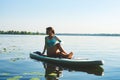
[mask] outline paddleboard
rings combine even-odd
[[[71,59],[61,58],[57,58],[49,57],[37,54],[34,52],[32,53],[30,53],[30,58],[37,60],[43,61],[48,63],[60,65],[67,66],[74,66],[72,67],[77,66],[77,67],[80,66],[96,66],[103,65],[103,60],[96,60],[82,59]]]

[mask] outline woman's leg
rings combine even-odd
[[[68,54],[64,51],[60,44],[59,43],[55,45],[55,46],[48,49],[47,50],[47,55],[50,57],[59,57],[68,58],[72,58],[73,53],[72,52]]]
[[[72,58],[73,54],[71,51],[69,54],[66,53],[59,43],[57,44],[56,45],[60,52],[59,51],[59,55],[60,55],[65,58]]]
[[[60,52],[64,53],[62,54],[67,54],[64,50],[59,43],[57,44],[56,45]]]
[[[73,55],[73,53],[72,52],[68,54],[64,54],[63,52],[58,52],[56,56],[62,58],[66,58],[71,59]]]

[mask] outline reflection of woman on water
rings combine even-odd
[[[59,80],[59,78],[62,74],[63,69],[64,70],[67,70],[71,72],[71,71],[75,71],[80,72],[78,71],[83,72],[85,72],[89,74],[93,74],[97,76],[102,76],[104,71],[104,69],[100,66],[91,66],[87,67],[89,66],[85,67],[75,67],[77,68],[70,67],[70,66],[65,68],[63,67],[52,65],[53,64],[44,63],[43,66],[44,64],[45,72],[45,76],[46,80]]]
[[[62,73],[62,68],[49,64],[45,63],[44,65],[45,71],[45,76],[46,80],[59,80],[59,78]]]

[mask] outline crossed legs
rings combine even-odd
[[[71,52],[68,54],[66,53],[59,43],[54,46],[47,49],[47,55],[50,57],[56,57],[67,58],[71,59],[73,55],[73,53]]]
[[[66,53],[59,43],[57,44],[56,45],[56,46],[59,50],[61,52],[56,53],[59,55],[64,58],[68,58],[71,59],[73,55],[73,53],[71,52],[68,54]]]

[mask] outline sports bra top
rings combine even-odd
[[[45,41],[47,48],[49,48],[55,46],[56,44],[61,42],[62,41],[58,40],[56,36],[54,36],[50,39],[49,39],[48,35],[46,38],[45,36]]]

